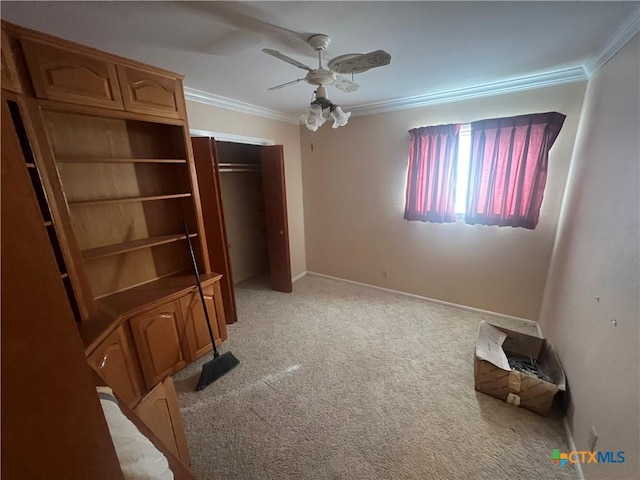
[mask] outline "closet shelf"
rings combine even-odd
[[[67,203],[72,206],[77,206],[98,205],[118,203],[134,202],[138,202],[173,199],[191,197],[191,193],[182,193],[180,194],[161,195],[153,196],[127,197],[121,198],[114,198],[90,200],[70,201]]]
[[[144,158],[98,158],[76,157],[67,157],[63,158],[58,158],[56,161],[60,163],[81,163],[85,164],[102,163],[148,163],[171,164],[183,164],[188,161],[185,159],[166,159]]]
[[[81,252],[82,256],[85,260],[93,259],[120,254],[137,250],[165,244],[187,239],[184,234],[176,234],[174,235],[168,235],[145,238],[105,246],[82,250]],[[197,233],[191,233],[189,237],[196,237]]]

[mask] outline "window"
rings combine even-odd
[[[537,225],[546,182],[549,152],[561,129],[566,116],[557,112],[549,112],[477,121],[470,124],[455,124],[416,128],[410,131],[411,141],[405,211],[405,219],[439,223],[451,223],[464,216],[465,224],[475,224],[519,227],[534,229]]]
[[[457,170],[455,198],[455,211],[457,218],[463,218],[466,207],[467,194],[469,175],[469,168],[471,149],[471,124],[462,124],[460,127],[458,143]]]

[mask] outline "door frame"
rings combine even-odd
[[[255,137],[225,133],[206,130],[198,129],[189,129],[190,136],[212,137],[217,141],[222,141],[245,144],[270,146],[275,145],[275,141],[271,139],[266,139]]]

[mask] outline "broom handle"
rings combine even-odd
[[[190,254],[193,269],[196,280],[197,286],[202,304],[203,309],[212,345],[215,359],[219,356],[215,343],[215,339],[211,326],[207,308],[203,291],[201,285],[199,273],[197,264],[192,244],[190,239],[186,221],[183,221],[183,225]]]

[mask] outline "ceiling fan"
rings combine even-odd
[[[345,54],[332,59],[327,63],[327,68],[323,68],[323,52],[327,47],[331,40],[329,36],[324,34],[315,34],[308,38],[307,42],[318,52],[318,68],[314,69],[276,50],[264,48],[263,52],[309,72],[304,77],[269,88],[268,90],[274,90],[303,81],[321,87],[331,85],[345,92],[353,92],[360,88],[358,84],[338,74],[356,74],[365,72],[372,68],[388,65],[392,56],[383,50],[378,50],[365,54]]]

